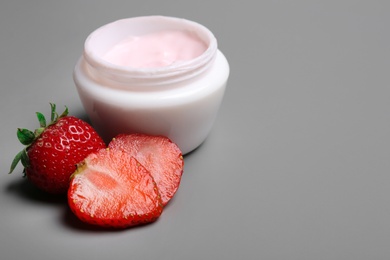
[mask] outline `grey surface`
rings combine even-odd
[[[0,2],[1,157],[0,192],[0,260],[71,259],[313,259],[390,259],[390,131],[389,72],[390,66],[389,1],[248,1],[244,0],[144,1],[30,1],[10,0]],[[86,118],[72,80],[71,74],[87,35],[99,26],[121,18],[157,14],[182,17],[199,22],[210,28],[218,38],[220,48],[230,61],[231,75],[226,94],[218,119],[208,139],[199,149],[185,157],[185,170],[180,189],[157,223],[144,227],[115,232],[104,232],[86,228],[73,217],[63,199],[49,198],[36,191],[22,178],[20,166],[12,175],[7,175],[11,159],[21,148],[15,137],[16,127],[36,128],[35,111],[49,112],[49,102],[55,102],[60,108],[67,104],[72,114]]]

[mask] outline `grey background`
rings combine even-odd
[[[389,78],[390,60],[389,1],[289,1],[205,0],[79,1],[8,0],[0,2],[0,107],[1,111],[0,238],[0,258],[5,260],[66,259],[350,259],[390,259],[390,127]],[[35,111],[49,113],[49,102],[55,102],[60,109],[68,104],[71,114],[87,119],[72,81],[72,70],[81,53],[84,41],[88,34],[101,25],[122,18],[153,14],[170,15],[197,21],[212,30],[219,40],[219,46],[230,62],[231,74],[225,98],[213,130],[206,142],[198,149],[185,157],[185,170],[179,191],[156,223],[143,227],[114,232],[89,229],[75,219],[62,198],[49,198],[37,191],[21,178],[21,166],[11,175],[7,174],[12,157],[21,149],[15,135],[17,127],[33,128],[37,126]]]

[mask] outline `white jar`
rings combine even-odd
[[[184,154],[188,153],[198,147],[207,137],[216,118],[224,93],[229,74],[229,66],[225,56],[217,49],[217,41],[212,33],[205,27],[197,23],[183,19],[160,16],[147,16],[120,20],[103,26],[91,33],[85,41],[84,52],[74,69],[74,79],[80,98],[92,124],[107,142],[120,133],[142,133],[167,136],[178,145]],[[196,58],[177,64],[156,68],[136,68],[116,65],[104,60],[103,55],[108,49],[126,37],[160,31],[163,30],[179,30],[196,34],[207,46],[206,51]]]

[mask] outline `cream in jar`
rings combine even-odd
[[[160,32],[155,32],[144,35],[136,36],[130,36],[119,42],[112,47],[104,54],[103,59],[120,66],[125,66],[137,68],[148,68],[169,66],[179,62],[187,61],[195,58],[201,55],[207,48],[204,42],[200,40],[197,36],[183,31],[165,30]]]
[[[225,57],[217,47],[217,40],[207,28],[197,23],[179,18],[159,16],[145,16],[119,20],[101,27],[90,34],[84,43],[84,52],[74,69],[74,79],[80,98],[92,124],[107,142],[119,133],[142,133],[167,136],[178,145],[184,154],[196,149],[207,137],[217,116],[224,94],[229,74],[229,66]]]

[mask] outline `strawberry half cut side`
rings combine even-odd
[[[154,222],[162,213],[163,207],[158,189],[152,176],[136,159],[121,151],[107,149],[103,149],[99,151],[91,154],[79,165],[77,170],[71,177],[71,181],[68,193],[68,204],[73,213],[82,221],[89,224],[103,227],[120,228],[124,228]]]
[[[168,203],[178,190],[183,172],[184,164],[182,153],[178,146],[168,138],[164,136],[156,136],[136,133],[138,134],[121,134],[114,138],[108,145],[109,149],[125,151],[131,156],[135,157],[146,169],[148,169],[156,182],[162,198],[162,202],[164,206]]]

